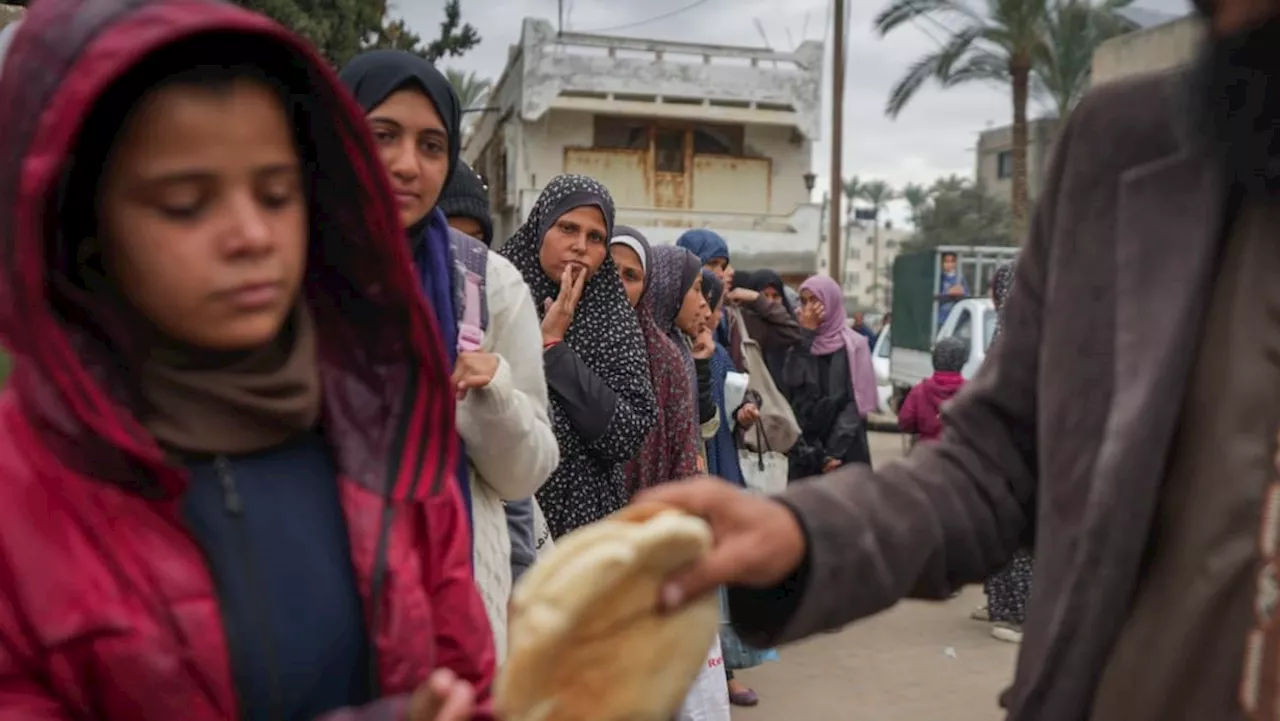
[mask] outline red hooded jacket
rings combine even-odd
[[[95,336],[62,313],[70,292],[56,251],[59,190],[80,125],[103,90],[146,55],[199,32],[231,32],[264,39],[295,57],[316,112],[301,127],[311,163],[312,244],[304,293],[317,327],[324,402],[323,425],[337,468],[353,566],[366,617],[379,697],[409,694],[439,666],[472,682],[486,706],[495,665],[490,630],[471,576],[469,530],[453,476],[457,448],[448,371],[438,332],[410,270],[410,259],[384,173],[362,115],[324,63],[299,40],[270,21],[226,4],[192,0],[43,0],[33,4],[5,59],[0,95],[0,229],[0,334],[17,361],[0,402],[0,721],[46,719],[121,721],[210,721],[237,718],[237,701],[215,588],[200,549],[179,516],[187,472],[170,464],[124,400],[119,366]],[[391,718],[394,701],[337,713],[351,719]]]
[[[942,405],[953,397],[961,388],[965,381],[961,373],[940,371],[923,381],[908,393],[898,414],[899,429],[905,433],[916,433],[921,441],[933,441],[939,439],[943,431],[943,422],[940,414]]]

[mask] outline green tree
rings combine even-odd
[[[875,24],[882,37],[905,24],[925,20],[947,29],[949,35],[939,47],[916,61],[894,87],[887,102],[886,113],[895,118],[927,80],[933,79],[945,88],[975,82],[994,82],[1010,86],[1012,99],[1012,212],[1011,235],[1016,244],[1025,237],[1028,214],[1027,153],[1028,138],[1027,107],[1036,59],[1043,55],[1049,0],[987,0],[982,11],[975,11],[963,0],[893,0],[876,18]]]
[[[858,176],[852,176],[842,182],[842,187],[846,202],[846,217],[847,223],[851,224],[854,218],[854,201],[861,198],[861,193],[862,185]]]
[[[445,18],[441,21],[439,35],[424,46],[421,37],[409,30],[403,20],[384,21],[370,47],[406,50],[418,54],[434,63],[445,57],[459,57],[480,43],[479,33],[471,24],[462,22],[461,17],[460,0],[447,0],[444,10]]]
[[[905,245],[910,250],[928,249],[944,245],[978,246],[983,245],[1010,245],[1009,225],[1011,218],[1008,202],[991,197],[983,187],[959,175],[938,179],[928,191],[928,199],[919,210],[915,233]]]
[[[1056,0],[1050,7],[1045,26],[1045,41],[1036,60],[1034,80],[1036,94],[1044,98],[1058,118],[1065,119],[1084,95],[1090,85],[1093,55],[1099,45],[1106,40],[1131,31],[1135,27],[1115,12],[1131,4],[1132,0],[1106,0],[1096,5],[1087,0]]]
[[[896,199],[896,193],[889,184],[881,180],[873,180],[863,183],[858,192],[858,196],[870,204],[875,212],[877,227],[879,226],[880,215],[886,204]]]
[[[428,44],[422,54],[429,60],[435,62],[445,57],[459,57],[480,43],[480,37],[477,30],[470,24],[461,22],[460,0],[447,0],[445,8],[445,19],[440,23],[440,35]]]
[[[445,75],[457,94],[462,108],[467,109],[473,109],[481,107],[487,99],[493,83],[489,79],[480,77],[474,72],[466,72],[450,68],[445,70]]]
[[[434,62],[446,56],[457,57],[479,44],[480,36],[475,28],[461,19],[460,0],[447,0],[439,36],[424,45],[420,36],[411,31],[403,20],[389,18],[387,0],[236,0],[237,4],[269,16],[308,39],[333,64],[340,67],[361,51],[374,48],[400,49],[416,53]]]
[[[903,200],[908,204],[913,226],[919,228],[920,216],[922,211],[928,203],[930,198],[930,191],[922,185],[914,183],[910,183],[903,187],[901,194]]]
[[[368,39],[376,35],[382,26],[386,3],[382,0],[236,0],[237,4],[272,18],[309,40],[331,63],[340,66],[365,47]]]
[[[890,185],[882,180],[872,180],[863,183],[859,191],[859,196],[872,206],[874,216],[873,225],[872,260],[872,267],[873,277],[877,280],[872,286],[873,296],[883,293],[886,299],[886,306],[890,304],[891,285],[884,282],[886,271],[881,262],[881,254],[880,229],[882,225],[881,217],[885,207],[888,203],[896,198],[896,194]]]

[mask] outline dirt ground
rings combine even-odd
[[[904,602],[889,611],[846,628],[839,633],[822,635],[780,650],[780,660],[739,674],[760,694],[761,704],[753,709],[734,709],[734,721],[997,721],[1002,718],[996,698],[1011,679],[1017,647],[991,638],[987,626],[969,619],[969,613],[983,602],[981,590],[975,586],[948,603]],[[896,435],[872,434],[873,458],[878,464],[901,455],[900,438]]]

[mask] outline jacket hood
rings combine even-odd
[[[935,407],[953,397],[962,387],[965,381],[961,373],[944,371],[936,372],[922,384],[922,389],[925,393],[927,398],[933,403]]]
[[[7,51],[0,91],[0,124],[7,134],[0,155],[0,282],[0,336],[16,358],[16,367],[0,410],[16,405],[44,440],[74,466],[85,465],[94,477],[153,490],[176,492],[184,482],[136,418],[126,370],[110,341],[87,324],[86,298],[67,280],[72,261],[62,234],[69,215],[60,207],[71,155],[95,103],[123,75],[156,52],[208,34],[227,40],[229,62],[243,45],[265,48],[281,66],[264,68],[288,88],[296,113],[295,130],[308,172],[311,241],[303,293],[317,324],[327,423],[343,433],[354,427],[353,450],[339,447],[340,461],[357,476],[372,476],[371,461],[394,434],[382,426],[413,415],[423,461],[448,467],[455,447],[447,368],[433,318],[420,298],[385,174],[360,110],[325,64],[303,41],[266,18],[228,4],[203,0],[42,0],[31,7]]]

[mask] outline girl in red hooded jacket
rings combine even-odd
[[[471,578],[465,511],[453,475],[457,453],[449,376],[434,320],[419,295],[386,180],[362,116],[329,70],[302,42],[269,21],[226,4],[192,0],[44,0],[34,5],[9,46],[0,87],[0,125],[6,129],[0,180],[0,331],[17,364],[0,406],[0,719],[71,719],[101,721],[373,719],[435,721],[485,718],[494,654],[485,615]]]
[[[917,434],[920,441],[934,441],[939,439],[943,431],[943,422],[940,414],[942,405],[956,394],[965,383],[961,371],[967,359],[968,348],[964,341],[956,338],[945,338],[938,341],[933,351],[934,374],[909,391],[898,414],[899,429],[904,433]]]

